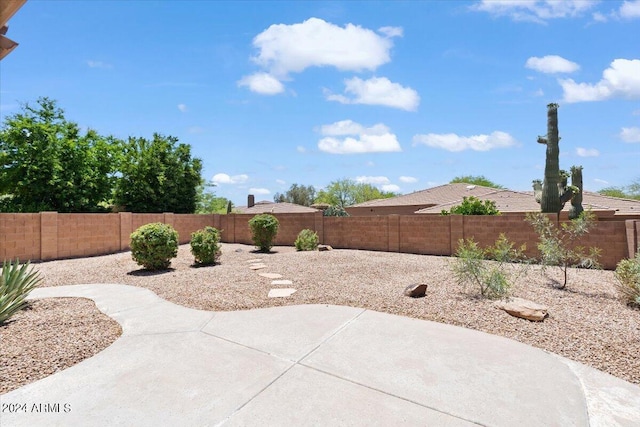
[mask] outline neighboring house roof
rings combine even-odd
[[[27,0],[3,0],[0,4],[0,60],[2,59],[17,47],[18,43],[6,37],[5,36],[8,28],[6,24],[10,19],[24,4]]]
[[[536,202],[532,191],[528,192],[521,192],[509,190],[501,190],[493,189],[492,192],[482,195],[476,197],[481,200],[488,200],[493,201],[500,212],[523,212],[538,211],[541,206]],[[640,201],[636,200],[622,199],[600,195],[601,194],[583,191],[583,208],[597,211],[605,210],[612,211],[617,215],[621,215],[640,214]],[[439,205],[418,210],[416,213],[423,214],[429,214],[440,213],[443,209],[448,211],[452,207],[458,205],[462,202],[462,197]],[[572,205],[568,201],[562,210],[568,211]]]
[[[485,187],[477,185],[472,185],[464,183],[457,183],[453,184],[448,184],[419,191],[408,194],[386,199],[377,199],[350,206],[348,208],[369,207],[408,206],[428,206],[439,205],[456,200],[461,200],[465,196],[473,196],[478,197],[487,194],[495,192],[496,188]]]
[[[307,213],[318,212],[318,210],[313,208],[308,207],[291,203],[283,202],[277,203],[269,201],[260,201],[250,208],[244,206],[235,208],[235,212],[246,214],[276,213]]]

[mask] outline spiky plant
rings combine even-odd
[[[541,212],[546,213],[558,213],[562,208],[558,186],[560,182],[559,155],[559,140],[558,121],[557,114],[558,104],[550,103],[548,107],[547,133],[546,137],[538,137],[537,142],[546,145],[546,153],[545,172],[541,198]]]
[[[16,262],[8,261],[3,261],[2,272],[0,279],[0,324],[4,323],[17,312],[26,306],[26,298],[29,294],[37,285],[40,280],[39,273],[32,268],[29,270],[29,261],[21,266],[18,259]]]

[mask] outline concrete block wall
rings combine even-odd
[[[507,214],[491,217],[476,216],[398,215],[347,217],[325,217],[318,213],[274,214],[281,223],[275,245],[292,245],[301,230],[307,228],[317,232],[322,243],[338,248],[345,248],[438,255],[450,255],[456,252],[459,239],[472,238],[484,247],[494,244],[500,233],[505,233],[509,239],[518,245],[526,243],[528,256],[537,256],[537,236],[524,220],[524,214]],[[163,222],[171,225],[178,231],[181,244],[189,242],[191,232],[211,225],[221,230],[223,242],[253,245],[248,223],[253,214],[211,215],[193,215],[168,213],[142,214],[123,212],[111,214],[59,214],[55,212],[42,212],[35,214],[18,214],[0,213],[0,255],[1,259],[44,260],[105,254],[129,249],[131,232],[142,225],[153,222]],[[602,250],[601,262],[606,269],[613,269],[619,260],[635,255],[640,241],[640,219],[617,220],[613,218],[603,218],[579,243],[584,246],[596,246]],[[557,223],[556,215],[550,215],[551,219]]]

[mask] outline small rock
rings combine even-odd
[[[240,248],[239,248],[234,251],[238,253],[242,252],[244,251]]]
[[[329,251],[334,249],[329,245],[318,245],[317,249],[319,250],[317,251]]]
[[[264,277],[270,279],[278,279],[282,277],[282,275],[281,274],[273,273],[259,273],[259,276]]]
[[[291,295],[296,292],[296,289],[286,288],[282,288],[278,289],[271,289],[269,292],[268,297],[270,298],[287,297]]]
[[[294,283],[290,280],[274,280],[270,283],[273,285],[281,285],[279,286],[286,285],[291,285]]]
[[[406,287],[404,291],[404,295],[409,297],[416,298],[424,297],[426,293],[428,285],[426,284],[411,284]]]
[[[248,263],[259,263],[263,261],[262,259],[251,259],[244,262]]]
[[[264,264],[253,264],[248,267],[252,270],[257,270],[262,269],[268,267]]]
[[[541,321],[548,316],[548,311],[547,307],[521,298],[512,297],[505,300],[498,301],[494,304],[499,308],[513,316],[523,318],[532,321]]]

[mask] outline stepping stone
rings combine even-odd
[[[273,273],[259,273],[260,276],[263,277],[270,279],[278,279],[282,277],[282,275],[281,274]]]
[[[262,259],[251,259],[244,262],[248,263],[259,263],[263,261]]]
[[[262,269],[268,267],[264,264],[254,264],[249,267],[252,270],[257,270]]]
[[[296,289],[288,288],[282,288],[278,289],[271,289],[269,292],[268,297],[270,298],[287,297],[291,295],[296,292]]]
[[[294,283],[290,280],[274,280],[270,283],[273,285],[291,285]]]

